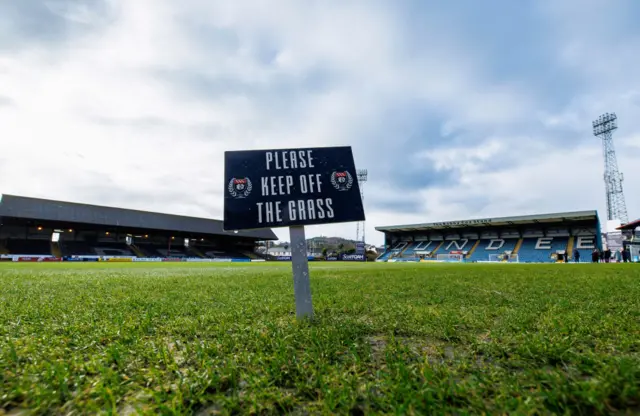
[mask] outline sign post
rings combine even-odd
[[[313,314],[308,263],[308,255],[304,225],[365,221],[365,216],[351,147],[325,147],[318,148],[235,151],[225,152],[224,207],[224,230],[233,230],[288,227],[290,232],[296,313],[298,318],[312,318]]]
[[[296,311],[297,318],[313,318],[313,309],[309,273],[307,247],[304,226],[293,226],[289,228],[290,234],[290,244],[292,256],[292,265]]]

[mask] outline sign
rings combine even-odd
[[[351,147],[325,147],[318,148],[235,151],[225,152],[224,197],[224,212],[223,229],[231,231],[268,228],[289,227],[296,314],[298,318],[312,318],[313,312],[308,264],[309,260],[304,225],[365,221],[365,216]]]
[[[225,152],[224,199],[224,218],[223,225],[225,230],[239,230],[364,221],[365,217],[351,147],[326,147],[319,148],[237,151]]]
[[[341,260],[344,261],[365,261],[366,259],[365,255],[361,254],[344,254],[341,256]]]
[[[292,256],[277,256],[275,259],[275,260],[280,261],[292,261]],[[307,256],[307,259],[309,260],[313,260],[316,258],[313,256]]]
[[[426,225],[433,226],[449,226],[466,225],[470,225],[474,224],[479,225],[485,224],[489,224],[493,221],[490,219],[481,219],[477,220],[471,220],[457,221],[439,222],[428,224]]]
[[[355,253],[364,255],[366,252],[365,247],[365,243],[363,242],[356,242],[355,247]]]

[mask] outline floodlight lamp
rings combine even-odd
[[[41,231],[43,228],[40,226],[38,226],[37,229],[39,231]]]

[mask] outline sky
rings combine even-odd
[[[440,1],[318,0],[0,0],[0,193],[11,194],[221,219],[223,204],[223,152],[227,150],[352,145],[357,169],[368,169],[368,182],[364,185],[367,243],[382,244],[383,236],[375,226],[595,209],[606,220],[601,141],[592,135],[591,121],[604,112],[616,112],[620,126],[614,137],[630,220],[640,216],[640,61],[640,2],[633,0]],[[356,237],[356,223],[307,227],[307,235]],[[280,238],[288,241],[288,229],[274,229]]]

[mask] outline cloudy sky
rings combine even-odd
[[[352,145],[357,167],[369,169],[369,182],[364,186],[368,241],[382,243],[382,235],[373,229],[379,225],[592,209],[606,217],[601,146],[591,131],[591,121],[603,112],[617,112],[620,127],[614,136],[619,165],[624,174],[629,217],[640,218],[640,4],[637,0],[435,1],[321,0],[0,0],[0,192],[214,218],[222,218],[223,150],[279,147]],[[307,234],[355,237],[356,224],[310,227]],[[288,239],[286,229],[276,231],[281,238]]]

